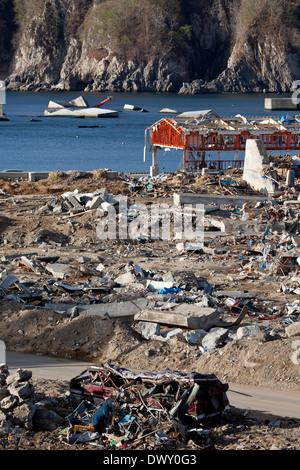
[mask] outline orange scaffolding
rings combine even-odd
[[[235,167],[241,167],[243,162],[237,157],[239,151],[245,151],[247,139],[259,139],[263,141],[267,151],[300,151],[300,116],[286,119],[278,119],[266,117],[247,118],[239,115],[232,118],[223,118],[209,110],[181,114],[173,118],[164,118],[149,127],[146,131],[150,133],[150,148],[153,152],[153,166],[157,166],[157,159],[156,152],[158,148],[179,149],[183,150],[183,168],[189,170],[198,170],[206,166],[205,152],[222,152],[235,151],[235,160],[230,160]],[[225,160],[214,160],[215,165],[219,170],[224,164]],[[146,139],[145,150],[147,143],[147,137]]]

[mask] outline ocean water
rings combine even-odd
[[[143,159],[146,129],[167,115],[160,113],[161,108],[171,108],[180,112],[210,109],[222,116],[233,116],[240,114],[247,116],[270,116],[293,115],[293,111],[285,112],[264,111],[264,99],[270,95],[265,94],[187,95],[152,93],[111,93],[60,92],[56,93],[7,92],[4,111],[10,122],[0,122],[0,170],[45,171],[58,171],[78,170],[91,171],[95,169],[106,168],[127,173],[138,172],[148,172],[152,159],[148,143],[146,163]],[[81,119],[62,117],[44,117],[43,114],[50,100],[69,101],[81,95],[92,106],[104,100],[108,95],[113,99],[102,107],[119,111],[119,118],[89,118]],[[182,160],[182,151],[178,150],[167,151],[163,149],[158,152],[158,164],[161,172],[172,172],[181,168]],[[125,103],[144,108],[147,112],[124,110]],[[96,128],[78,128],[82,126],[100,126]],[[240,159],[244,158],[241,151]]]

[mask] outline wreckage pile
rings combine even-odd
[[[154,372],[135,372],[110,364],[106,364],[101,367],[92,367],[70,381],[70,392],[73,399],[79,400],[79,404],[69,419],[73,433],[69,438],[69,442],[83,442],[97,439],[122,448],[130,446],[132,448],[141,441],[145,441],[149,436],[155,435],[155,445],[162,443],[170,445],[172,441],[177,446],[186,442],[189,432],[193,433],[200,425],[216,416],[220,417],[228,403],[226,392],[228,388],[227,384],[222,384],[215,376],[196,373],[186,374],[175,371],[166,370]]]
[[[120,449],[127,448],[134,449],[146,443],[155,448],[165,445],[169,448],[183,447],[197,432],[201,437],[203,423],[221,416],[228,404],[226,393],[228,386],[221,383],[215,376],[195,373],[188,374],[167,370],[155,373],[148,372],[135,372],[109,364],[91,368],[71,380],[69,391],[60,397],[47,397],[40,393],[35,393],[35,388],[31,381],[32,375],[31,371],[20,369],[11,375],[4,363],[0,367],[0,432],[8,435],[10,440],[20,441],[28,432],[58,431],[58,440],[69,445],[90,443],[102,449]]]

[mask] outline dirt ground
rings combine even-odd
[[[108,180],[102,172],[94,172],[90,178],[71,172],[69,176],[57,173],[51,174],[49,178],[35,183],[24,181],[0,181],[0,225],[1,251],[0,270],[14,274],[42,298],[25,304],[16,300],[19,290],[15,285],[9,289],[10,298],[3,294],[0,300],[0,338],[9,350],[39,354],[91,362],[98,364],[108,361],[130,369],[156,370],[164,368],[185,372],[196,371],[215,374],[221,381],[300,391],[299,365],[291,360],[295,338],[286,334],[286,324],[282,316],[269,313],[271,308],[300,298],[282,290],[283,276],[263,275],[254,270],[249,272],[242,269],[241,256],[246,248],[247,240],[241,237],[233,242],[233,237],[212,239],[215,246],[225,243],[228,250],[224,255],[179,254],[175,242],[155,241],[140,244],[132,243],[130,252],[127,244],[117,241],[99,243],[96,234],[95,210],[74,216],[67,213],[55,213],[48,207],[65,191],[91,192],[105,186],[110,193],[132,196],[128,182],[121,180]],[[43,308],[44,302],[81,303],[92,302],[86,293],[71,293],[55,287],[50,273],[36,273],[20,263],[14,261],[14,256],[21,253],[55,257],[72,267],[72,274],[64,282],[76,287],[96,278],[95,267],[101,262],[104,266],[104,271],[111,279],[120,274],[128,263],[133,262],[149,272],[169,271],[189,280],[195,277],[213,285],[216,290],[235,290],[256,293],[255,314],[247,315],[243,323],[250,325],[259,325],[261,332],[259,337],[234,340],[203,354],[197,346],[191,346],[177,336],[165,342],[161,339],[143,340],[132,320],[83,315],[72,318],[61,313]],[[280,418],[247,413],[243,410],[229,409],[217,426],[210,428],[205,438],[187,442],[184,449],[198,450],[300,450],[299,420],[292,417]],[[53,432],[24,433],[20,439],[11,442],[4,433],[0,433],[0,450],[26,450],[93,450],[97,448],[88,443],[71,446],[62,440],[58,430]],[[96,295],[95,301],[109,302],[130,300],[145,296],[146,292],[143,288],[135,289],[111,289],[109,294]],[[69,385],[33,378],[37,390],[52,396],[63,397]],[[133,202],[145,202],[152,199],[136,194]],[[89,257],[90,264],[78,264],[78,257]],[[61,235],[55,239],[42,238],[48,232]],[[223,320],[232,321],[232,316],[224,313]],[[146,444],[141,444],[140,449],[144,449]],[[175,442],[172,449],[178,449]]]

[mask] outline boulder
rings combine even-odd
[[[202,340],[202,347],[207,348],[213,348],[224,342],[227,339],[228,335],[228,329],[219,327],[215,327],[217,328],[212,328],[205,336]]]

